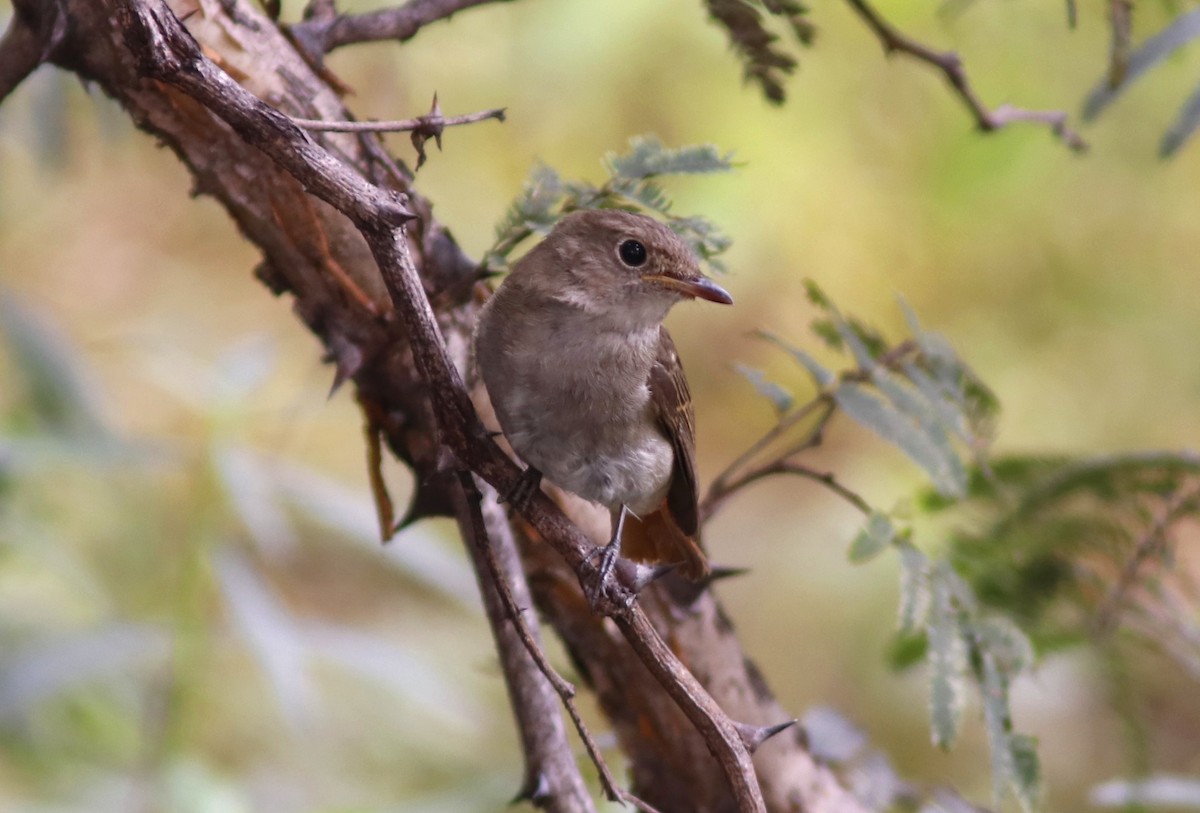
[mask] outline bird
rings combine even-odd
[[[655,218],[621,209],[584,209],[565,215],[542,241],[523,256],[481,308],[473,338],[473,357],[506,441],[528,468],[515,488],[500,497],[517,510],[539,489],[542,479],[610,510],[613,534],[603,550],[601,576],[607,578],[619,556],[678,567],[682,576],[699,582],[710,570],[698,542],[699,521],[693,404],[679,354],[663,322],[673,305],[689,299],[732,305],[732,296],[701,272],[695,254],[681,237]]]

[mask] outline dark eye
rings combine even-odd
[[[638,267],[645,263],[647,256],[647,251],[644,245],[640,241],[633,239],[628,239],[620,244],[618,251],[620,259],[627,265],[631,267]]]

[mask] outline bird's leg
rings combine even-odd
[[[498,497],[498,502],[508,503],[508,516],[512,517],[515,513],[522,513],[540,488],[541,481],[543,476],[541,471],[531,466],[527,466],[513,487]]]
[[[613,519],[613,531],[609,542],[595,553],[601,558],[595,590],[597,594],[588,596],[590,602],[595,606],[599,594],[603,592],[613,575],[616,563],[620,556],[621,544],[626,516],[630,513],[628,508],[623,504],[617,509],[612,511]]]

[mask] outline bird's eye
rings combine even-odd
[[[634,239],[627,239],[620,244],[618,248],[618,254],[623,263],[631,267],[638,267],[644,264],[647,258],[647,251],[643,243]]]

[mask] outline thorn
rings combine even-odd
[[[756,726],[744,723],[736,722],[734,724],[747,749],[753,753],[766,741],[777,734],[797,724],[799,720],[794,718],[784,722],[769,726]]]
[[[701,580],[700,584],[705,588],[718,581],[749,574],[750,568],[714,565],[710,567],[708,575]]]
[[[666,564],[652,565],[634,564],[635,572],[633,578],[628,584],[634,594],[640,594],[646,587],[676,570],[682,565],[680,561]]]
[[[361,350],[354,344],[335,337],[330,342],[329,349],[324,358],[326,362],[335,362],[335,375],[327,397],[332,398],[345,382],[353,377],[363,367],[363,356]]]
[[[537,806],[539,801],[543,801],[549,798],[550,794],[549,780],[544,772],[539,771],[528,775],[517,793],[509,802],[510,807],[527,801],[533,803]]]

